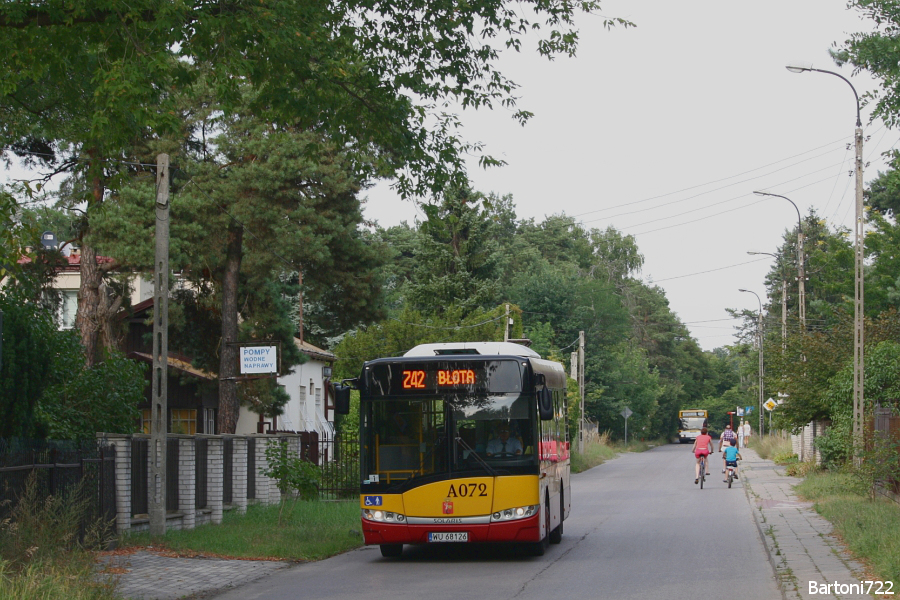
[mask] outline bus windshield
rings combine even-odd
[[[686,417],[681,419],[681,430],[699,430],[706,425],[705,424],[706,419],[703,417]]]
[[[497,470],[518,474],[537,473],[538,467],[535,446],[537,427],[533,395],[517,393],[465,393],[459,390],[454,393],[424,396],[372,400],[364,404],[361,421],[363,477],[364,488],[373,491],[401,490],[429,480],[438,480],[466,473],[496,474]]]

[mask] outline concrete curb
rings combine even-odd
[[[752,486],[747,476],[747,471],[742,469],[741,478],[744,483],[743,488],[761,540],[772,568],[778,586],[783,600],[795,600],[800,597],[797,593],[796,586],[785,581],[785,578],[779,568],[779,562],[776,558],[773,546],[770,546],[771,539],[767,536],[764,525],[764,517],[760,508],[751,495],[752,491]]]

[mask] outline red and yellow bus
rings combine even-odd
[[[504,342],[428,344],[415,347],[401,357],[377,359],[364,364],[360,377],[349,383],[360,391],[361,488],[360,503],[363,533],[366,545],[379,545],[384,557],[399,557],[405,544],[482,543],[516,542],[528,545],[534,554],[543,555],[549,543],[560,543],[571,499],[569,444],[566,422],[566,373],[560,364],[545,360],[525,346]],[[349,386],[336,386],[336,406],[340,412],[349,408]]]

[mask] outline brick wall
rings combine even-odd
[[[220,524],[226,509],[233,509],[243,513],[249,503],[274,504],[280,502],[280,493],[275,482],[262,473],[267,467],[265,452],[268,445],[285,438],[291,451],[296,452],[300,449],[300,434],[254,435],[200,435],[194,436],[169,434],[169,438],[178,440],[179,451],[178,466],[178,508],[167,512],[167,529],[189,529],[205,523]],[[148,519],[144,516],[136,517],[132,510],[132,465],[131,460],[132,438],[137,437],[148,437],[142,434],[126,435],[98,434],[98,438],[116,446],[116,525],[118,533],[148,529]],[[199,509],[195,507],[197,487],[196,478],[196,438],[205,438],[208,444],[206,469],[207,505]],[[226,507],[223,501],[224,477],[224,437],[232,438],[232,503]],[[256,439],[255,447],[256,493],[253,499],[247,497],[248,483],[247,460],[248,440],[251,436]]]

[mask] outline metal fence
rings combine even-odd
[[[338,434],[332,439],[310,441],[310,448],[315,448],[316,454],[315,461],[311,460],[313,456],[304,456],[320,466],[321,472],[319,491],[319,499],[330,500],[344,500],[351,499],[359,494],[360,483],[359,442],[355,437],[351,438],[342,436]]]
[[[880,407],[874,410],[873,428],[874,432],[873,440],[874,444],[894,449],[887,454],[894,454],[894,460],[900,463],[900,455],[897,451],[900,447],[900,416],[896,416],[890,408]],[[889,481],[885,481],[881,487],[882,494],[900,503],[900,479],[894,479]],[[898,464],[896,469],[900,471],[900,464]]]
[[[114,521],[116,514],[115,448],[95,441],[80,443],[67,441],[0,439],[0,518],[9,518],[32,478],[39,498],[58,497],[77,492],[85,503],[85,509],[80,526],[82,533],[99,520]]]
[[[150,440],[146,438],[132,438],[131,443],[131,506],[133,515],[146,515],[149,511],[149,464],[148,457]],[[179,457],[178,439],[167,439],[166,467],[167,489],[165,510],[176,510],[179,505],[178,487],[179,475],[178,463]]]

